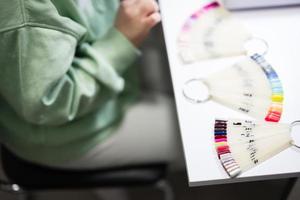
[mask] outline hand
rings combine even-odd
[[[159,23],[161,19],[159,12],[159,7],[155,0],[122,0],[120,6],[115,23],[115,27],[122,33],[137,47],[144,41],[152,27]]]

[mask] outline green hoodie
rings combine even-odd
[[[125,107],[135,98],[137,91],[137,83],[134,79],[134,70],[131,66],[140,53],[124,36],[113,27],[114,18],[119,5],[118,0],[0,0],[0,138],[1,142],[18,155],[28,160],[48,165],[54,165],[78,158],[112,133],[121,120]]]

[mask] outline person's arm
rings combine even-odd
[[[0,94],[14,109],[19,116],[30,123],[50,126],[63,124],[94,110],[95,107],[101,106],[106,99],[112,98],[123,90],[124,84],[122,73],[135,59],[139,54],[135,47],[128,40],[125,34],[121,33],[113,28],[106,36],[100,39],[94,44],[89,44],[80,42],[85,33],[85,28],[67,18],[60,16],[50,1],[46,0],[33,0],[29,1],[19,0],[5,0],[1,3],[0,14],[0,23],[8,26],[0,29]],[[75,57],[75,53],[79,55],[81,57]]]
[[[128,60],[125,55],[131,52],[127,52],[127,48],[122,46],[118,46],[118,50],[124,53],[123,55],[117,55],[113,53],[115,48],[115,46],[110,45],[110,40],[114,38],[117,40],[125,38],[131,42],[132,46],[139,47],[144,40],[147,36],[149,32],[161,19],[159,12],[159,7],[155,0],[122,0],[116,18],[115,25],[109,32],[106,37],[92,44],[93,48],[97,51],[104,57],[108,58],[116,68],[115,69],[121,74],[124,70],[123,59]],[[118,58],[119,56],[124,58]]]
[[[20,117],[29,122],[34,124],[47,125],[61,125],[74,119],[79,116],[92,111],[95,107],[100,106],[105,99],[110,98],[122,91],[124,84],[122,77],[115,70],[119,66],[114,66],[114,62],[118,63],[122,63],[124,69],[130,65],[137,55],[136,50],[124,36],[116,34],[109,39],[105,38],[106,42],[102,44],[104,49],[106,45],[116,46],[113,51],[114,59],[121,59],[118,61],[111,62],[109,57],[102,56],[99,52],[97,61],[90,52],[94,49],[88,44],[80,44],[78,48],[81,57],[74,57],[79,41],[84,35],[84,28],[70,20],[59,16],[51,2],[52,1],[40,0],[24,1],[7,1],[1,4],[1,24],[4,24],[4,20],[8,20],[12,17],[17,17],[9,27],[0,30],[0,94],[14,109]],[[120,45],[123,49],[122,51],[118,50]]]
[[[74,58],[75,49],[78,41],[72,36],[59,31],[45,28],[25,26],[12,31],[0,34],[0,36],[3,40],[0,49],[0,66],[1,70],[0,81],[0,93],[22,118],[34,124],[55,125],[62,124],[88,112],[96,106],[100,106],[103,100],[117,94],[122,91],[124,84],[122,77],[117,74],[114,68],[106,58],[99,58],[98,62],[91,57],[85,56],[82,58]],[[127,62],[123,62],[124,68],[126,68],[137,54],[132,53],[127,56]],[[84,47],[82,51],[87,51],[92,48],[87,44],[83,44]],[[125,41],[116,45],[127,46]],[[129,47],[126,51],[131,52],[136,51]],[[118,54],[117,49],[114,53]]]

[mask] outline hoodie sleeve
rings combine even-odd
[[[33,124],[55,126],[64,124],[94,110],[94,108],[99,107],[109,98],[114,98],[123,91],[125,82],[122,76],[123,71],[134,62],[139,53],[123,35],[113,28],[108,33],[93,44],[85,43],[83,39],[86,32],[85,28],[68,18],[60,16],[50,0],[3,0],[0,6],[0,12],[5,11],[6,18],[1,16],[0,22],[8,17],[18,19],[10,23],[6,23],[6,27],[0,30],[0,93],[21,118]]]

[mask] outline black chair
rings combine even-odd
[[[8,177],[9,181],[0,183],[2,191],[16,192],[23,199],[30,199],[31,194],[35,191],[48,190],[80,189],[85,189],[109,187],[119,187],[142,186],[153,186],[161,190],[164,195],[164,199],[169,200],[173,199],[173,194],[171,188],[165,178],[167,165],[163,163],[160,163],[143,166],[129,166],[111,169],[91,170],[73,170],[57,169],[34,164],[19,158],[6,148],[2,146],[1,150],[2,164],[5,175]]]

